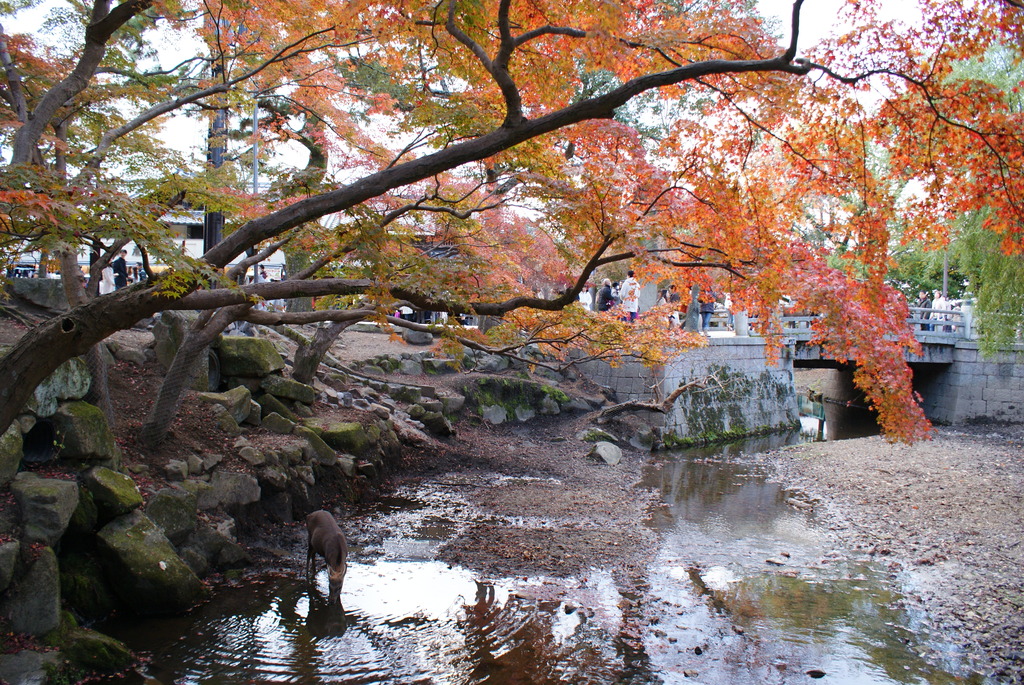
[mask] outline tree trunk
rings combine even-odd
[[[347,322],[336,322],[318,327],[313,339],[308,345],[300,345],[295,353],[293,369],[291,375],[294,380],[306,384],[311,384],[318,368],[325,355],[342,331],[356,322],[351,321]]]
[[[108,365],[100,347],[100,343],[96,343],[85,353],[85,361],[91,377],[90,387],[86,400],[99,407],[106,418],[108,425],[113,427],[116,422],[109,391],[109,370]],[[70,248],[63,248],[57,254],[61,267],[61,279],[66,298],[72,308],[86,303],[91,299],[87,293],[79,276],[80,272],[77,259],[77,252]]]
[[[165,296],[158,295],[155,287],[133,286],[78,306],[41,324],[28,332],[0,360],[0,431],[6,430],[18,415],[38,384],[48,376],[62,363],[81,354],[116,331],[129,328],[139,321],[168,306],[170,300]]]
[[[116,424],[116,416],[114,412],[109,389],[109,367],[107,361],[100,348],[102,343],[98,343],[90,348],[84,356],[86,364],[91,376],[91,385],[85,399],[100,408],[106,418],[108,424],[112,429]]]
[[[159,389],[157,398],[140,430],[139,440],[144,446],[154,447],[163,441],[180,407],[185,389],[190,387],[201,360],[208,352],[209,346],[225,328],[245,313],[252,305],[239,305],[201,314],[190,328],[176,354]]]

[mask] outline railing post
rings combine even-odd
[[[961,306],[962,322],[962,337],[969,340],[975,338],[973,327],[973,306],[971,301],[964,301]]]
[[[749,319],[746,311],[734,312],[734,332],[736,337],[749,337]]]

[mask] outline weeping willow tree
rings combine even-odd
[[[984,355],[991,355],[1011,344],[1021,341],[1024,334],[1024,254],[1005,255],[1000,248],[1001,237],[983,228],[986,212],[975,212],[962,218],[960,235],[952,245],[954,256],[961,272],[968,277],[971,291],[976,295],[975,313],[980,337],[980,345]]]

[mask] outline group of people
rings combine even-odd
[[[635,271],[629,270],[626,279],[620,284],[605,277],[597,294],[596,309],[600,312],[608,311],[621,306],[624,321],[634,322],[638,317],[640,309],[639,303],[641,286],[635,277]],[[675,304],[675,310],[668,317],[668,327],[683,327],[685,307],[681,305],[682,299],[674,284],[660,291],[657,305]],[[715,290],[704,290],[698,298],[700,317],[699,325],[701,332],[707,332],[711,319],[715,311],[715,305],[720,296]],[[591,304],[589,292],[580,296],[582,303],[589,309]]]
[[[99,287],[99,294],[103,295],[125,287],[131,282],[129,268],[127,264],[127,250],[121,250],[116,258],[106,267],[101,272]],[[134,271],[133,275],[136,280],[138,277],[137,267],[133,267]]]
[[[639,314],[640,285],[636,279],[634,270],[629,270],[626,279],[621,283],[614,283],[609,279],[604,279],[597,295],[597,310],[601,312],[608,311],[617,306],[621,306],[624,313],[624,319],[632,322],[636,320]]]
[[[953,301],[948,299],[938,290],[933,290],[931,297],[926,291],[920,290],[917,300],[914,301],[913,306],[924,309],[941,310],[952,311],[957,309],[956,305]],[[922,318],[931,320],[948,321],[951,319],[950,315],[937,312],[926,312],[922,313]],[[921,323],[921,331],[928,331],[939,330],[935,324],[927,323]],[[953,326],[949,325],[943,325],[941,329],[945,332],[953,332]]]

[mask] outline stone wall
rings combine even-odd
[[[690,350],[680,356],[670,365],[654,371],[632,361],[614,368],[605,362],[589,362],[583,366],[583,372],[595,382],[614,391],[618,401],[634,400],[649,401],[665,397],[682,384],[706,377],[714,377],[707,388],[690,390],[678,398],[672,411],[660,421],[665,443],[709,441],[788,429],[798,425],[798,411],[793,383],[793,367],[790,352],[784,348],[776,366],[769,365],[762,339],[737,337],[724,339],[711,338],[707,347]]]
[[[1018,345],[991,358],[983,357],[976,342],[958,341],[954,349],[952,364],[933,367],[915,365],[915,388],[924,398],[923,406],[926,416],[933,421],[951,424],[982,420],[1024,422],[1024,345]]]

